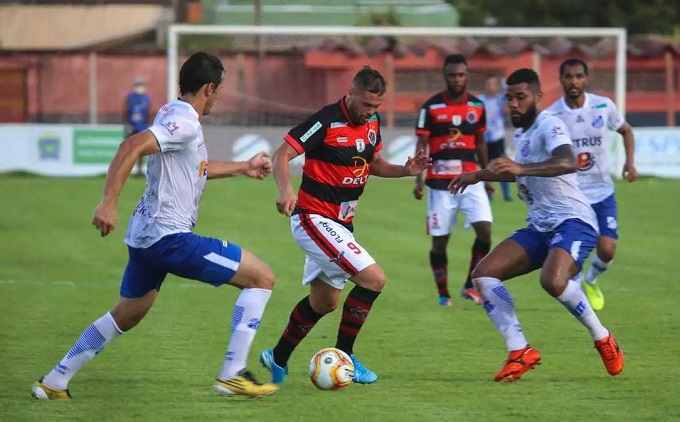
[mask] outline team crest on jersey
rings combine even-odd
[[[577,164],[579,171],[585,171],[589,170],[594,167],[595,161],[593,155],[589,152],[582,152],[577,155]]]
[[[478,121],[478,117],[476,112],[471,110],[471,111],[468,112],[466,116],[466,121],[471,124],[473,124],[477,122]]]
[[[576,123],[584,123],[584,120],[582,116],[580,115],[578,115],[576,121]]]
[[[603,127],[604,125],[604,120],[602,116],[600,115],[599,115],[593,119],[592,123],[592,127],[598,129]]]
[[[177,122],[172,121],[169,121],[161,123],[166,129],[169,132],[170,136],[173,136],[174,134],[179,128],[176,123]]]
[[[367,135],[369,143],[373,146],[375,146],[377,141],[377,134],[375,130],[370,128]]]
[[[365,151],[365,146],[366,148],[365,141],[362,139],[357,139],[356,142],[356,146],[357,152],[361,153],[361,152]]]
[[[452,124],[455,126],[459,126],[462,122],[462,116],[460,115],[453,115],[452,118]]]
[[[526,159],[529,155],[530,151],[530,147],[528,142],[527,142],[523,144],[520,150],[520,153],[522,157]]]

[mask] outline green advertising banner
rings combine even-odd
[[[120,143],[124,137],[123,129],[99,128],[80,128],[76,127],[73,131],[73,164],[108,164],[113,158]]]

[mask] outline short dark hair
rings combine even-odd
[[[465,57],[461,54],[450,54],[446,56],[444,61],[443,68],[450,64],[464,64],[467,68],[468,64]]]
[[[183,95],[189,93],[196,93],[204,84],[211,83],[218,85],[222,82],[224,70],[223,64],[219,58],[213,55],[203,52],[198,52],[191,55],[183,64],[181,68],[179,77],[180,93]]]
[[[369,66],[365,66],[358,72],[357,72],[352,81],[353,87],[379,95],[383,95],[386,90],[386,82],[382,75],[376,70]]]
[[[540,80],[538,74],[534,70],[527,68],[521,68],[516,70],[509,75],[506,80],[506,85],[514,85],[522,83],[526,83],[536,90],[540,90]]]
[[[589,70],[587,64],[582,60],[578,58],[571,58],[564,61],[560,64],[559,70],[559,74],[561,77],[564,73],[566,69],[566,67],[575,66],[582,66],[584,73],[586,76],[589,74]]]

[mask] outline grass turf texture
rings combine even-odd
[[[30,384],[54,365],[70,347],[81,331],[115,303],[127,255],[122,239],[128,217],[143,188],[143,179],[131,179],[119,203],[120,223],[113,235],[102,240],[89,223],[104,183],[102,178],[64,179],[0,175],[0,194],[4,204],[0,221],[0,358],[4,365],[0,387],[0,420],[243,420],[476,420],[582,420],[605,417],[609,420],[666,420],[680,418],[680,396],[678,359],[680,355],[677,268],[680,183],[652,178],[617,186],[622,237],[615,263],[601,281],[608,301],[600,317],[613,329],[627,353],[624,375],[612,379],[606,373],[585,329],[539,286],[537,272],[508,283],[529,341],[542,352],[544,364],[514,385],[500,385],[491,380],[505,358],[503,343],[481,308],[456,297],[453,308],[439,308],[428,264],[429,239],[424,234],[424,203],[411,199],[411,181],[370,181],[356,219],[356,237],[385,269],[390,282],[377,302],[354,348],[364,363],[381,376],[377,385],[354,385],[341,392],[318,392],[306,375],[308,360],[320,348],[334,345],[340,311],[323,318],[290,359],[290,377],[276,396],[258,400],[225,399],[215,395],[210,387],[221,362],[228,337],[230,314],[238,290],[227,287],[216,288],[169,275],[154,308],[137,328],[117,339],[75,377],[71,384],[72,402],[43,403],[29,398]],[[238,179],[210,182],[204,194],[197,233],[235,241],[267,260],[279,280],[254,343],[249,366],[263,379],[268,378],[256,359],[260,351],[275,344],[293,306],[307,291],[300,286],[303,256],[289,234],[287,220],[275,213],[273,183]],[[465,276],[473,234],[459,223],[449,248],[450,284],[455,292]],[[524,224],[524,206],[518,201],[507,203],[495,199],[494,239],[496,243]]]

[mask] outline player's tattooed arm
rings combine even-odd
[[[634,154],[635,146],[635,141],[632,127],[627,123],[625,123],[616,131],[621,134],[623,138],[626,159],[623,168],[622,177],[629,182],[634,182],[638,177],[638,173],[635,166]]]
[[[155,137],[151,132],[147,130],[131,136],[121,143],[116,154],[111,162],[107,173],[103,197],[101,201],[96,207],[92,223],[100,232],[101,236],[105,236],[114,230],[117,223],[117,204],[120,193],[134,165],[140,157],[160,152],[160,147]]]
[[[551,158],[545,161],[537,163],[521,164],[514,161],[506,157],[503,157],[495,160],[489,165],[488,169],[491,173],[499,175],[525,176],[548,177],[552,177],[575,172],[577,171],[577,164],[570,144],[564,144],[552,149]]]

